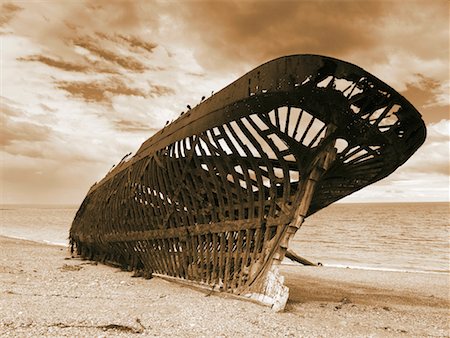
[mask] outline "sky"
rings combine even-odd
[[[426,142],[408,162],[387,178],[346,198],[343,202],[420,202],[449,200],[449,157],[450,145],[449,86],[449,1],[191,1],[2,1],[0,5],[0,30],[1,194],[0,204],[80,204],[91,185],[103,177],[109,169],[127,153],[136,151],[143,142],[190,105],[196,105],[202,97],[218,91],[250,70],[271,59],[290,54],[318,54],[338,58],[355,64],[381,79],[403,95],[420,111],[427,126],[428,134]]]

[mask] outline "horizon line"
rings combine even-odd
[[[342,205],[361,204],[412,204],[417,203],[415,204],[438,203],[449,203],[450,205],[450,200],[444,200],[440,201],[364,201],[358,202],[354,201],[350,202],[342,202],[338,201],[329,205],[334,205],[338,204]],[[70,206],[79,207],[82,203],[0,203],[0,206]]]

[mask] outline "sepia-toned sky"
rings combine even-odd
[[[91,185],[98,180],[127,153],[136,151],[140,144],[185,109],[187,104],[196,105],[202,96],[208,96],[262,63],[287,54],[320,54],[335,57],[358,65],[390,85],[411,101],[422,114],[428,129],[428,140],[417,153],[391,176],[345,199],[346,202],[449,201],[449,127],[449,1],[441,1],[145,1],[28,1],[0,2],[1,196],[0,203],[79,204]]]

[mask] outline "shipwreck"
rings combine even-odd
[[[164,276],[211,289],[253,299],[279,310],[284,308],[289,294],[277,267],[285,256],[290,240],[308,216],[338,200],[389,175],[406,161],[425,141],[426,129],[420,114],[407,100],[389,86],[357,66],[333,58],[315,55],[293,55],[275,59],[256,68],[191,109],[144,142],[134,156],[122,160],[100,181],[92,186],[77,212],[70,231],[70,243],[77,254],[84,258],[117,264],[146,276]]]

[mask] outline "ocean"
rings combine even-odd
[[[450,254],[449,250],[450,208],[449,203],[401,203],[379,204],[350,204],[336,203],[307,218],[302,226],[290,243],[290,248],[303,257],[313,262],[335,267],[392,271],[412,271],[428,273],[450,273]],[[0,209],[0,235],[59,245],[68,245],[68,234],[78,206],[62,206],[2,205]],[[283,264],[295,264],[286,259]]]
[[[450,273],[450,203],[422,203],[344,204],[336,203],[307,218],[301,228],[290,243],[290,247],[302,256],[314,262],[319,262],[328,266],[400,271],[413,271],[445,273]]]

